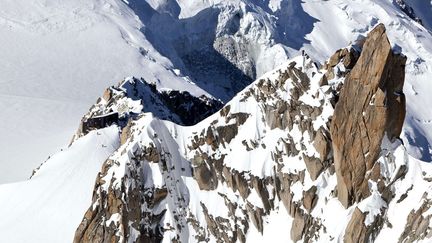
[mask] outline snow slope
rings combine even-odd
[[[411,7],[412,7],[415,13],[422,21],[423,25],[431,31],[432,31],[432,1],[426,1],[428,0],[423,1],[413,0],[405,0],[406,3]]]
[[[92,132],[77,141],[70,147],[52,156],[29,181],[0,185],[0,199],[1,203],[0,212],[1,217],[0,224],[0,230],[3,242],[71,242],[75,230],[87,208],[92,195],[90,188],[94,185],[95,179],[103,163],[119,146],[119,135],[117,126],[107,128]]]
[[[0,135],[0,183],[26,179],[31,175],[31,171],[50,155],[69,142],[80,118],[106,87],[132,75],[145,78],[152,83],[162,79],[163,87],[186,90],[196,95],[207,93],[174,72],[170,61],[158,54],[146,40],[140,30],[142,24],[132,11],[121,1],[113,0],[76,0],[37,0],[33,1],[19,0],[2,0],[0,10],[0,94],[0,108],[1,112]]]

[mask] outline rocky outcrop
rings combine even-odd
[[[316,180],[321,173],[325,167],[323,166],[325,166],[319,158],[312,157],[306,156],[308,155],[303,154],[303,160],[309,173],[312,180]]]
[[[193,172],[194,170],[194,177],[197,182],[200,189],[201,190],[207,190],[207,191],[216,189],[218,182],[216,176],[215,171],[210,169],[209,167],[201,156],[196,156],[193,161],[194,167]]]
[[[136,118],[139,113],[144,112],[151,112],[158,118],[172,121],[182,125],[193,125],[214,113],[222,107],[222,102],[202,95],[198,97],[192,95],[186,91],[169,90],[165,91],[158,90],[155,84],[149,83],[143,79],[131,78],[127,78],[118,84],[117,86],[113,86],[105,90],[102,96],[98,99],[96,104],[92,106],[90,110],[82,119],[77,132],[72,141],[76,140],[79,137],[83,136],[92,130],[99,129],[115,124],[123,128],[128,124],[129,120]]]
[[[368,34],[358,61],[347,77],[335,109],[331,125],[331,133],[338,187],[338,198],[344,206],[347,207],[370,195],[368,184],[368,173],[373,167],[379,155],[383,138],[387,136],[390,141],[394,141],[400,134],[405,115],[405,99],[402,91],[404,80],[406,58],[393,52],[385,31],[384,25],[380,24]]]
[[[331,150],[331,140],[329,132],[325,129],[321,127],[317,132],[314,140],[313,144],[315,148],[320,155],[320,159],[321,161],[325,161],[327,159],[330,154]]]
[[[422,204],[419,209],[411,211],[407,218],[406,224],[405,228],[400,237],[399,240],[400,243],[404,242],[407,243],[415,242],[426,238],[430,239],[432,236],[432,229],[430,226],[430,221],[432,217],[430,214],[426,216],[422,215],[427,211],[431,209],[432,204],[430,200],[424,200]]]
[[[316,204],[318,199],[316,194],[317,188],[316,186],[312,186],[311,188],[303,193],[303,205],[304,207],[307,211],[309,213],[312,211]]]
[[[162,233],[158,223],[163,217],[166,210],[160,210],[156,207],[167,197],[168,192],[166,187],[158,188],[152,185],[140,185],[147,180],[143,172],[148,167],[148,163],[160,162],[164,160],[163,156],[157,157],[159,161],[149,161],[145,158],[154,158],[148,155],[155,149],[147,149],[143,148],[142,154],[136,153],[133,157],[133,162],[126,167],[125,176],[122,178],[115,178],[115,173],[111,171],[118,163],[112,160],[107,160],[103,165],[102,171],[98,175],[95,185],[93,196],[92,206],[89,207],[75,233],[74,242],[101,242],[127,242],[131,241],[140,242],[160,242],[162,239]],[[146,223],[142,224],[143,219]],[[110,180],[106,179],[112,176]],[[154,148],[153,144],[150,148]]]
[[[356,207],[347,226],[345,230],[344,239],[344,243],[364,243],[368,242],[367,229],[366,225],[364,223],[365,219],[365,215],[360,209]]]
[[[111,113],[97,116],[94,116],[83,121],[81,127],[82,125],[81,131],[85,134],[92,130],[100,129],[106,127],[107,127],[113,124],[119,124],[120,119],[119,118],[118,113],[114,112]]]
[[[360,54],[358,50],[354,49],[354,47],[348,47],[350,48],[345,48],[337,50],[330,58],[327,62],[325,62],[323,67],[326,71],[324,75],[320,81],[320,86],[326,85],[328,84],[328,80],[332,80],[338,76],[344,76],[349,73],[349,72],[355,65],[358,59]]]

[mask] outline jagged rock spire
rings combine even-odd
[[[385,28],[383,24],[379,24],[369,33],[358,61],[346,79],[334,112],[331,128],[334,153],[335,166],[338,184],[338,198],[344,206],[348,207],[366,197],[370,194],[368,183],[369,177],[367,172],[372,169],[381,151],[381,144],[385,134],[391,140],[397,138],[401,131],[405,115],[405,98],[402,90],[404,81],[406,57],[394,53],[387,37]]]

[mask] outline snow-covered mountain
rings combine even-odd
[[[308,242],[410,242],[430,239],[431,138],[431,89],[432,66],[431,3],[412,1],[344,1],[234,0],[228,1],[132,0],[46,1],[4,1],[0,10],[0,31],[14,40],[2,39],[2,86],[1,93],[4,122],[0,129],[6,138],[1,143],[5,169],[0,180],[11,181],[25,177],[30,167],[35,168],[44,160],[38,158],[74,135],[69,146],[52,156],[36,169],[30,180],[0,185],[0,233],[6,242],[199,242],[303,241]],[[104,89],[104,93],[83,117],[77,129],[78,119]]]

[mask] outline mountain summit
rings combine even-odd
[[[398,234],[398,229],[387,226],[396,223],[386,213],[403,205],[405,185],[413,180],[404,176],[416,172],[410,170],[420,166],[417,161],[407,155],[399,137],[405,114],[405,102],[402,90],[404,79],[405,57],[392,51],[383,25],[378,25],[366,38],[360,52],[349,60],[352,49],[340,49],[329,65],[351,68],[322,84],[328,70],[320,69],[306,54],[293,59],[286,64],[260,78],[238,94],[217,113],[192,127],[184,127],[160,119],[149,113],[143,113],[130,121],[121,133],[122,145],[104,164],[96,181],[92,202],[75,234],[75,242],[151,242],[168,241],[191,242],[199,241],[248,242],[277,239],[283,235],[270,233],[282,228],[291,229],[284,239],[295,241],[331,241],[344,238],[346,242],[359,242]],[[399,239],[421,239],[428,229],[415,235],[405,235],[399,232]],[[334,225],[334,214],[347,220]],[[410,197],[419,197],[427,191],[411,192]],[[421,184],[430,184],[426,179]]]

